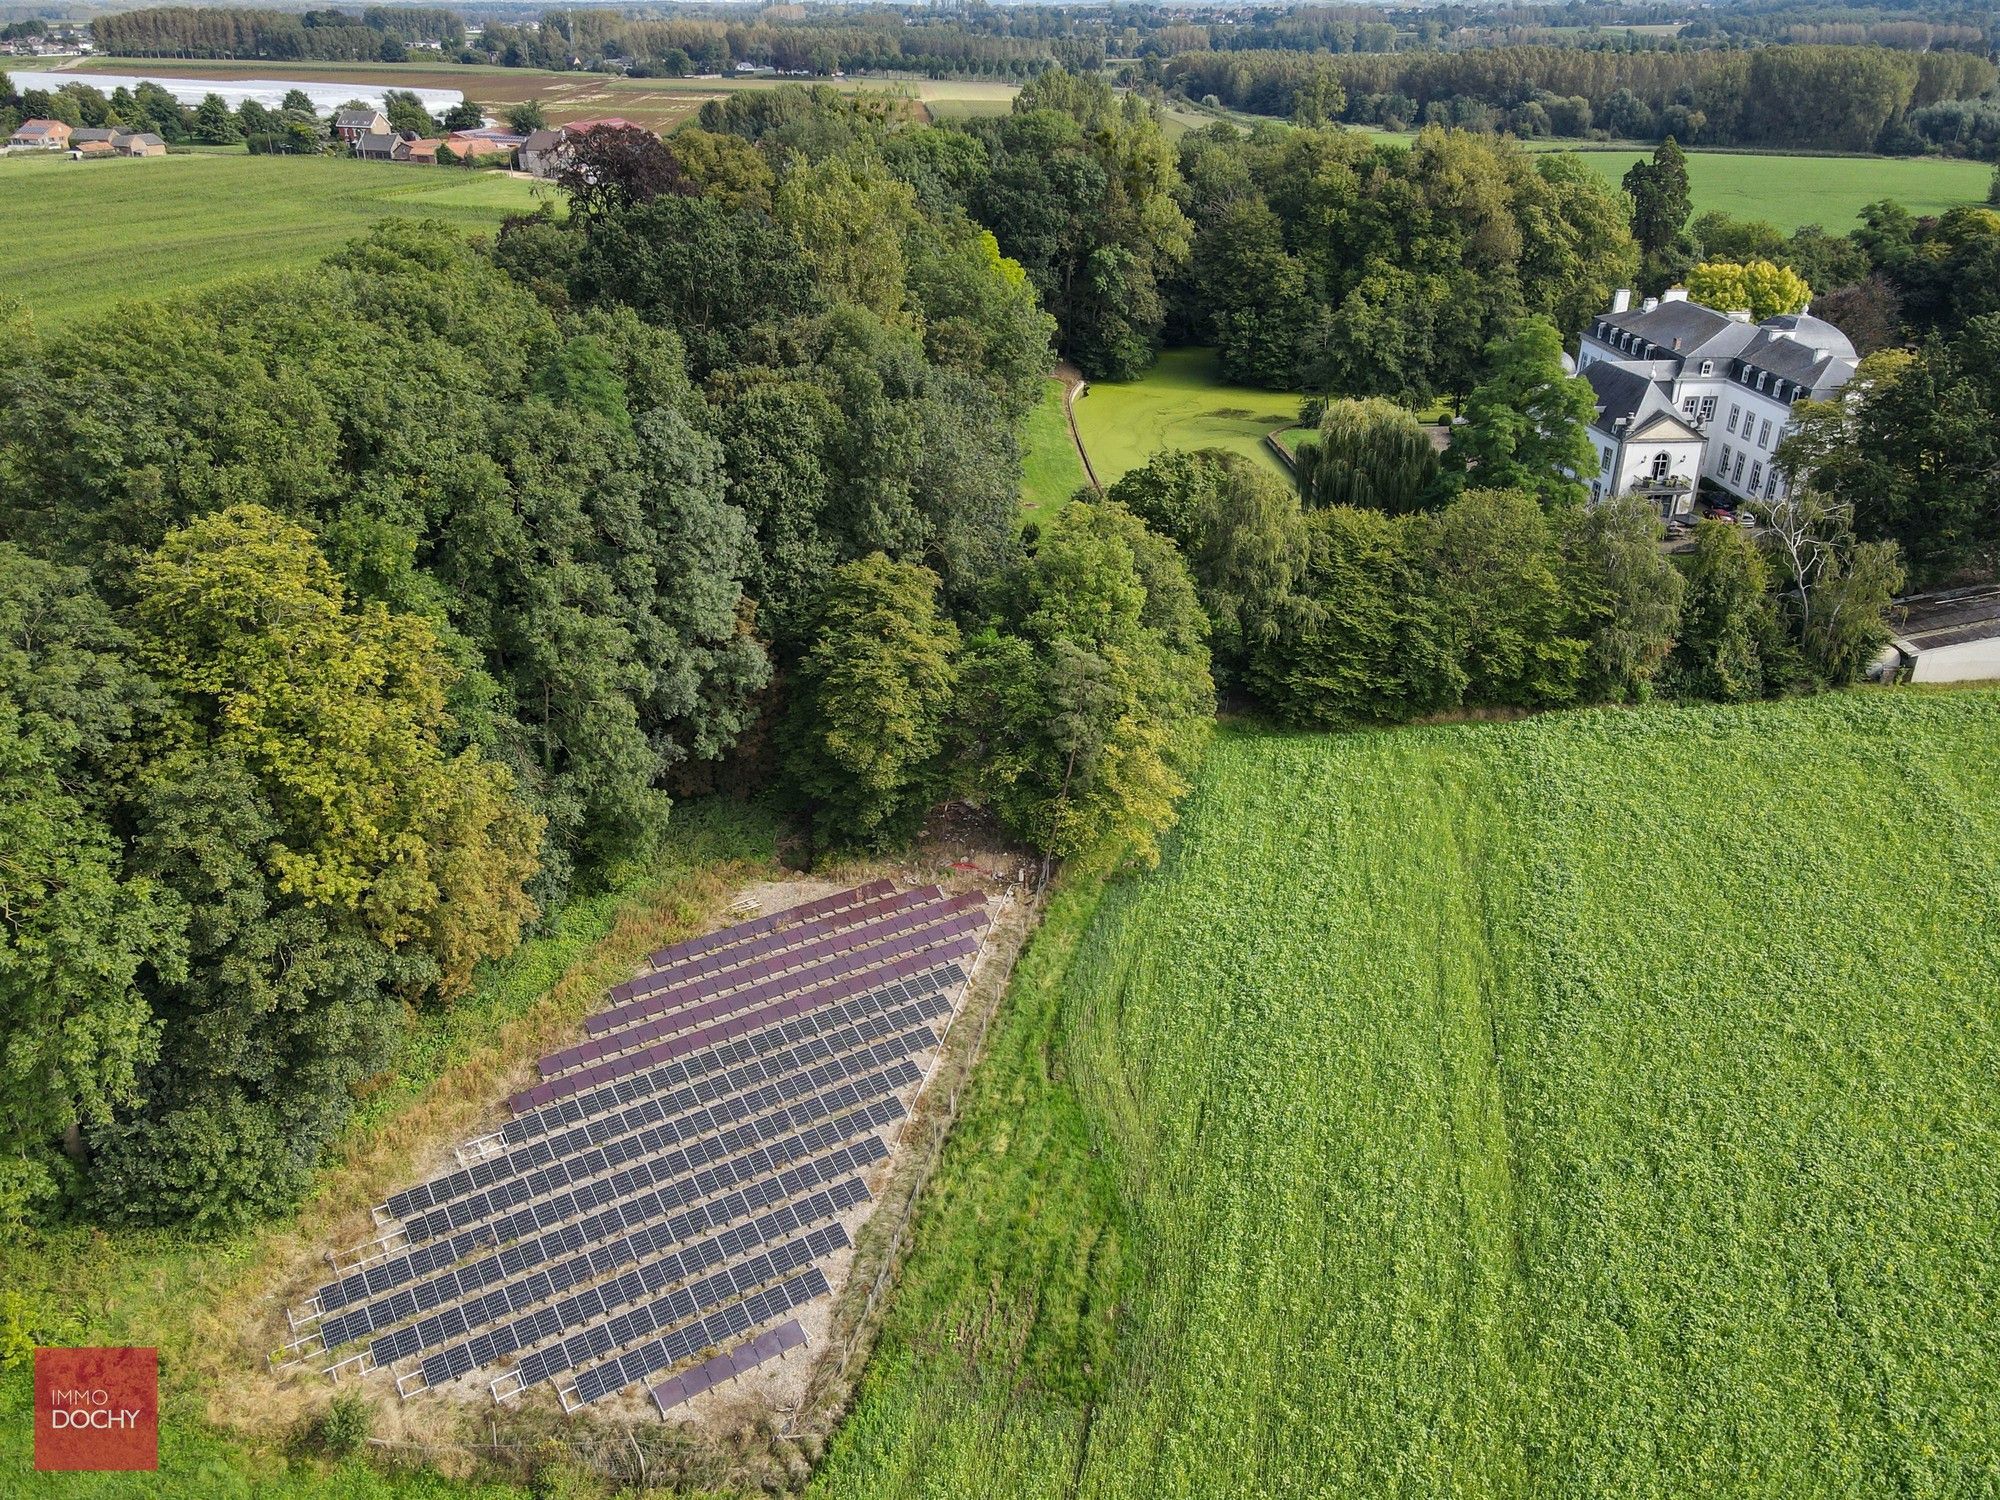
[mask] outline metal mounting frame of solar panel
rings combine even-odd
[[[784,1227],[786,1214],[796,1215],[795,1205],[816,1188],[840,1188],[843,1174],[866,1167],[886,1156],[887,1148],[879,1137],[868,1136],[812,1160],[798,1164],[717,1206],[714,1227],[730,1226],[736,1218],[776,1205],[765,1217],[777,1219],[780,1233],[792,1232]],[[523,1327],[520,1322],[461,1339],[457,1332],[446,1332],[442,1322],[436,1331],[438,1339],[459,1339],[424,1358],[417,1371],[425,1385],[436,1385],[561,1333],[560,1320],[548,1321],[539,1313],[532,1327]],[[859,1187],[857,1197],[842,1187],[841,1196],[855,1202],[866,1201],[866,1187]],[[679,1259],[661,1254],[659,1260],[679,1267]],[[399,1381],[399,1389],[411,1394],[407,1381]],[[430,1338],[433,1331],[426,1329],[421,1337]]]
[[[832,914],[787,926],[709,954],[697,955],[644,971],[610,988],[608,998],[614,1006],[664,988],[701,979],[721,979],[750,963],[767,959],[881,918],[935,903],[945,895],[939,886],[929,886],[872,899]]]
[[[433,1351],[397,1382],[404,1396],[514,1354],[529,1354],[552,1339],[635,1302],[712,1272],[715,1268],[830,1221],[870,1197],[859,1177],[841,1175],[871,1164],[886,1152],[878,1138],[869,1138],[797,1167],[790,1179],[804,1194],[786,1197],[784,1184],[774,1187],[778,1197],[768,1211],[670,1251],[645,1250],[646,1238],[639,1236],[640,1255],[613,1277],[604,1256],[594,1251],[588,1258],[595,1268],[590,1276],[565,1282],[553,1277],[546,1295],[526,1301],[514,1293],[534,1289],[523,1279],[461,1306],[377,1340],[369,1351],[380,1365]]]
[[[674,1323],[725,1305],[747,1292],[809,1267],[815,1257],[848,1245],[844,1229],[832,1223],[752,1255],[680,1287],[655,1300],[637,1303],[612,1317],[566,1330],[562,1337],[548,1341],[488,1383],[496,1401],[504,1401],[535,1385],[619,1350]],[[505,1356],[495,1352],[484,1364]]]
[[[572,1411],[625,1388],[704,1350],[749,1331],[831,1291],[823,1269],[812,1265],[802,1273],[743,1300],[723,1305],[717,1313],[653,1339],[614,1361],[580,1372],[570,1389],[560,1393],[566,1411]],[[821,1254],[840,1247],[833,1242]]]
[[[863,946],[812,956],[815,961],[683,1004],[665,1004],[650,1008],[652,1000],[681,995],[680,989],[631,1003],[615,1028],[544,1056],[537,1065],[544,1081],[622,1055],[643,1044],[666,1039],[769,1003],[847,978],[964,935],[975,928],[966,925],[975,910],[983,920],[984,906],[954,908],[954,902],[944,902],[912,925],[878,935]]]
[[[801,1324],[794,1320],[756,1337],[752,1342],[705,1361],[663,1381],[650,1391],[662,1419],[673,1410],[719,1384],[747,1372],[742,1357],[746,1350],[755,1356],[749,1368],[759,1367],[798,1348],[808,1347],[810,1342]]]
[[[617,1170],[642,1156],[708,1138],[783,1103],[796,1100],[895,1059],[907,1057],[936,1044],[936,1034],[927,1027],[917,1027],[897,1035],[866,1042],[811,1067],[782,1075],[656,1123],[587,1145],[572,1142],[573,1150],[526,1172],[503,1177],[484,1188],[413,1217],[405,1226],[412,1243],[420,1243],[502,1213],[542,1194]]]
[[[930,924],[945,916],[985,904],[984,897],[974,894],[953,896],[936,887],[894,898],[901,905],[856,924],[804,938],[797,943],[758,954],[724,970],[669,971],[636,978],[610,991],[612,1003],[585,1018],[585,1031],[595,1037],[620,1029],[631,1020],[662,1013],[699,1000],[708,999],[785,974],[821,959],[863,950],[879,941]]]
[[[832,1009],[809,1008],[795,1017],[779,1018],[770,1031],[758,1029],[730,1037],[598,1087],[537,1104],[508,1121],[498,1133],[511,1144],[521,1144],[567,1126],[581,1123],[669,1088],[752,1058],[780,1045],[794,1045],[845,1023],[847,1014],[863,1015],[892,1001],[882,997],[900,994],[910,1003],[927,1004],[946,998],[945,1014],[951,1007],[950,992],[965,982],[965,969],[948,960],[932,969],[868,987],[852,999]],[[539,1090],[540,1086],[513,1097],[516,1103]]]
[[[538,1133],[524,1135],[511,1150],[393,1194],[386,1205],[415,1239],[425,1238],[425,1215],[472,1194],[645,1126],[657,1124],[788,1073],[937,1019],[950,1008],[930,986],[898,982],[857,997],[865,1012],[854,1022],[838,1023],[829,1012],[815,1012],[799,1038],[767,1053],[758,1053],[753,1042],[740,1049],[749,1054],[738,1060],[691,1058],[687,1067],[672,1063],[645,1078],[646,1089],[627,1104],[606,1096],[604,1112],[567,1122],[553,1107]]]
[[[685,958],[724,949],[751,938],[799,921],[808,920],[893,892],[894,883],[886,879],[874,881],[805,903],[738,923],[667,946],[648,955],[647,964],[656,967]]]
[[[649,1226],[690,1206],[680,1193],[692,1190],[706,1174],[698,1174],[648,1194],[644,1186],[590,1212],[574,1225],[554,1226],[499,1253],[431,1278],[407,1282],[382,1298],[330,1315],[321,1325],[322,1342],[329,1351],[357,1338],[377,1333],[487,1287],[505,1277],[541,1267],[611,1233]],[[758,1139],[775,1142],[778,1132],[816,1123],[849,1121],[883,1098],[920,1080],[921,1072],[905,1059],[876,1072],[857,1077],[814,1099],[811,1112],[801,1111]],[[801,1154],[814,1149],[803,1133],[787,1138]],[[736,1185],[739,1179],[720,1184],[719,1192]],[[636,1180],[648,1185],[660,1180],[652,1176]]]
[[[572,1189],[529,1204],[506,1215],[371,1269],[363,1295],[378,1299],[431,1273],[452,1266],[475,1250],[496,1249],[507,1273],[528,1254],[513,1242],[561,1228],[571,1220],[613,1207],[636,1214],[665,1200],[669,1213],[725,1191],[787,1162],[902,1117],[905,1108],[892,1096],[705,1167],[688,1178],[659,1177],[645,1172],[645,1181],[665,1184],[648,1189],[642,1181],[643,1168],[630,1168],[629,1181]],[[339,1299],[340,1288],[322,1288],[322,1303],[333,1314],[356,1299]],[[371,1325],[348,1338],[376,1331]]]
[[[313,1319],[340,1310],[361,1297],[378,1295],[409,1278],[401,1273],[404,1267],[414,1267],[409,1275],[423,1275],[453,1263],[480,1248],[490,1248],[497,1243],[490,1229],[473,1225],[448,1241],[421,1244],[394,1255],[385,1256],[363,1269],[345,1274],[318,1288],[306,1304]],[[813,1017],[786,1024],[776,1033],[781,1039],[797,1042],[825,1018]],[[754,1050],[754,1043],[746,1042],[739,1046],[728,1046],[730,1056],[738,1058]],[[624,1092],[624,1084],[599,1091],[602,1099]],[[944,1000],[941,992],[920,998],[919,1004]],[[678,1062],[657,1070],[660,1075],[683,1068]],[[556,1117],[555,1108],[543,1111],[545,1119]],[[962,973],[953,968],[954,983],[962,979]]]
[[[534,1366],[511,1371],[489,1385],[499,1403],[532,1386],[578,1368],[585,1360],[598,1359],[637,1339],[663,1332],[666,1314],[654,1316],[653,1307],[679,1309],[692,1304],[691,1314],[736,1309],[724,1318],[725,1337],[734,1336],[799,1304],[781,1292],[781,1305],[772,1307],[763,1289],[786,1285],[786,1278],[817,1271],[813,1259],[848,1245],[844,1231],[835,1224],[801,1240],[791,1241],[685,1288],[659,1304],[635,1308],[597,1328],[583,1330],[545,1351]],[[708,1338],[706,1318],[691,1326],[666,1330],[665,1335],[602,1364],[580,1372],[563,1399],[569,1411],[642,1380],[694,1340]],[[812,1283],[799,1279],[799,1291]]]
[[[644,1071],[660,1063],[698,1051],[827,1004],[845,1001],[877,985],[974,956],[981,945],[975,934],[986,924],[982,913],[954,921],[965,924],[956,935],[867,972],[855,974],[764,1007],[743,1011],[713,1024],[640,1045],[632,1051],[544,1081],[512,1097],[509,1102],[516,1110],[539,1106],[570,1095],[584,1093]]]

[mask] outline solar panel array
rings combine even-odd
[[[662,1416],[712,1387],[804,1345],[807,1341],[803,1328],[795,1319],[758,1336],[752,1341],[698,1364],[654,1387],[651,1393]]]
[[[869,1199],[861,1174],[889,1153],[880,1132],[897,1121],[964,983],[987,921],[983,898],[873,883],[663,949],[585,1025],[590,1039],[541,1060],[541,1083],[513,1097],[514,1118],[483,1144],[484,1157],[392,1195],[376,1212],[394,1227],[360,1267],[319,1287],[305,1315],[329,1356],[358,1347],[374,1366],[397,1367],[404,1395],[484,1371],[498,1400],[552,1380],[570,1409],[664,1375],[652,1393],[661,1413],[806,1341],[795,1310],[830,1290],[823,1261],[850,1243],[839,1217]]]

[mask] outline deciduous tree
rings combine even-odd
[[[1532,494],[1549,507],[1582,504],[1586,492],[1578,476],[1595,471],[1594,451],[1585,429],[1595,413],[1594,397],[1587,382],[1564,371],[1561,336],[1544,319],[1528,319],[1516,334],[1488,349],[1490,373],[1466,401],[1464,420],[1454,428],[1444,467],[1460,484],[1473,483],[1483,489],[1520,489]]]
[[[816,844],[837,847],[898,837],[923,813],[937,784],[935,765],[956,683],[957,629],[937,611],[937,575],[915,564],[894,561],[878,552],[839,567],[827,581],[815,612],[812,643],[793,671],[784,745],[791,794],[804,805]]]
[[[1767,260],[1754,260],[1746,262],[1708,261],[1697,264],[1688,277],[1688,290],[1691,300],[1722,309],[1747,309],[1756,322],[1779,314],[1801,312],[1811,300],[1811,289],[1795,271]]]
[[[1358,400],[1336,399],[1328,402],[1313,435],[1300,444],[1297,457],[1299,493],[1309,507],[1349,505],[1403,515],[1440,499],[1434,492],[1439,472],[1439,454],[1413,413],[1390,401],[1372,397]]]
[[[991,805],[1010,829],[1053,857],[1070,856],[1109,838],[1120,838],[1141,860],[1157,860],[1159,834],[1171,821],[1202,743],[1213,704],[1201,613],[1177,550],[1117,504],[1074,501],[1043,530],[1036,550],[1008,583],[1004,618],[968,640],[961,662],[960,735],[974,794]]]

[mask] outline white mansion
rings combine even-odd
[[[1618,291],[1611,310],[1595,319],[1581,336],[1576,368],[1595,393],[1597,413],[1588,431],[1601,463],[1597,475],[1585,475],[1594,500],[1633,491],[1656,498],[1667,517],[1692,511],[1697,479],[1738,500],[1776,498],[1787,482],[1773,464],[1773,451],[1789,429],[1794,402],[1832,397],[1853,376],[1858,362],[1851,342],[1833,325],[1805,314],[1775,316],[1753,325],[1747,312],[1720,312],[1687,300],[1685,289],[1677,287],[1633,310],[1629,291]]]

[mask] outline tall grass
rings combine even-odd
[[[817,1483],[823,1496],[1815,1495],[1972,1494],[2000,1485],[2000,1245],[2000,1110],[1995,996],[2000,994],[2000,694],[1858,694],[1776,706],[1571,714],[1506,726],[1321,738],[1236,731],[1219,737],[1162,867],[1150,877],[1072,884],[1028,958],[983,1077],[984,1103],[961,1120],[861,1399]]]

